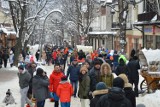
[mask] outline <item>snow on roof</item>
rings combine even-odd
[[[16,32],[14,31],[9,31],[5,28],[0,28],[0,32],[1,31],[6,34],[8,34],[6,35],[15,34],[16,36]]]
[[[100,32],[96,32],[95,31],[87,33],[90,35],[116,35],[118,33],[116,32],[108,31]]]

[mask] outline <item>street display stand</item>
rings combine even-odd
[[[153,50],[151,49],[149,50],[144,49],[140,51],[139,54],[140,65],[141,65],[140,73],[144,79],[141,83],[140,85],[140,89],[143,91],[147,91],[149,93],[153,92],[158,89],[160,89],[160,51],[159,49]]]

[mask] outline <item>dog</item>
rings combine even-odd
[[[5,102],[6,106],[10,104],[16,104],[14,97],[13,97],[11,92],[9,88],[6,93],[6,95],[3,101],[4,104]]]

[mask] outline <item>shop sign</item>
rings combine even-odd
[[[144,27],[144,31],[145,35],[160,35],[160,28],[154,25],[152,26],[146,26]]]

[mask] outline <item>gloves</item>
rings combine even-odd
[[[54,98],[54,93],[52,92],[50,92],[50,97],[53,98]]]

